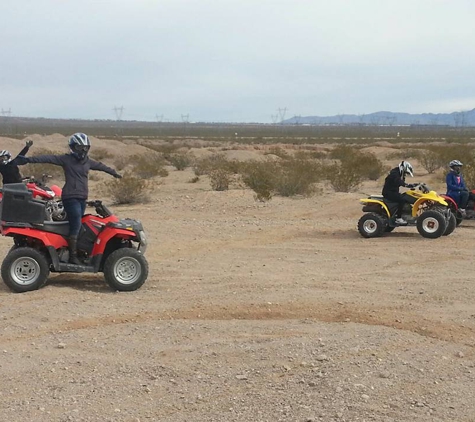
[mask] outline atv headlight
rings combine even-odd
[[[144,231],[142,229],[139,233],[140,244],[139,245],[138,250],[144,254],[145,254],[147,247],[147,238]]]

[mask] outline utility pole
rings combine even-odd
[[[282,108],[278,108],[278,112],[280,120],[280,122],[282,125],[285,118],[285,116],[287,109],[286,107]]]
[[[122,133],[121,120],[124,109],[125,108],[123,106],[119,106],[121,107],[114,106],[113,111],[115,112],[117,124],[117,135],[120,139],[122,137]]]
[[[184,131],[186,134],[187,126],[188,122],[189,124],[189,114],[182,114],[181,117],[184,127]]]
[[[5,119],[5,134],[12,134],[13,130],[12,129],[11,118],[10,120],[11,114],[11,108],[7,109],[3,109],[2,107],[1,112],[2,115]]]
[[[164,116],[163,114],[159,115],[157,114],[155,115],[158,125],[158,130],[159,136],[161,133],[161,128]]]

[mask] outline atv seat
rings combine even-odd
[[[32,224],[34,228],[36,228],[43,231],[57,234],[66,237],[70,236],[69,235],[69,221],[44,221],[43,223],[39,224]]]
[[[385,198],[381,195],[371,195],[370,194],[369,199],[379,200],[383,200]]]

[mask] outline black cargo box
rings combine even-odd
[[[43,201],[32,198],[32,192],[28,190],[25,184],[21,183],[5,184],[2,189],[3,197],[0,206],[0,217],[1,221],[14,222],[43,223],[46,218],[45,204]]]

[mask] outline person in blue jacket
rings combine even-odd
[[[88,175],[90,170],[96,170],[105,172],[116,178],[123,177],[113,169],[103,164],[88,157],[91,144],[87,135],[83,133],[75,133],[70,138],[68,143],[70,151],[68,154],[60,155],[42,155],[34,157],[25,157],[20,154],[17,158],[17,165],[23,165],[29,163],[47,163],[63,167],[65,178],[65,184],[62,191],[62,199],[64,207],[68,217],[69,225],[69,237],[68,241],[69,251],[69,262],[77,265],[81,264],[77,256],[77,239],[81,226],[81,219],[85,210],[88,193]]]
[[[459,160],[452,160],[449,164],[451,171],[446,175],[447,195],[449,196],[456,202],[462,214],[465,215],[466,211],[465,209],[467,205],[469,198],[469,191],[466,185],[463,177],[461,173],[461,169],[463,165]]]

